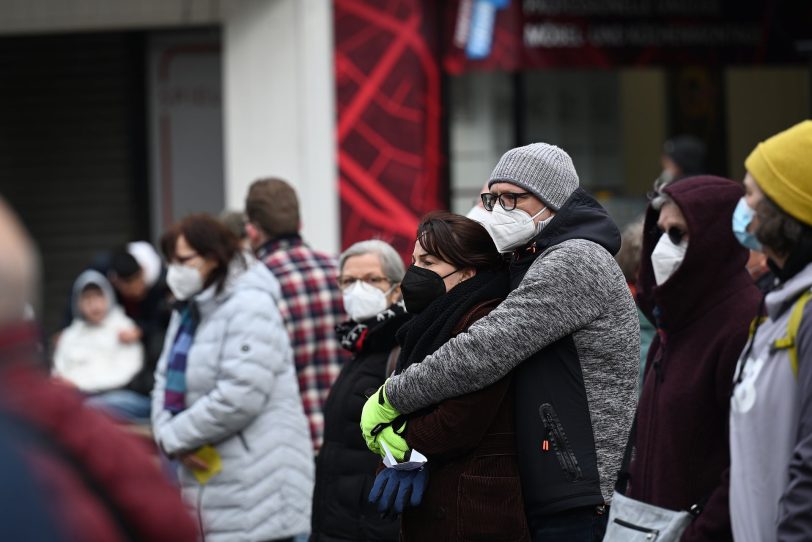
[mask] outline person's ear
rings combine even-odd
[[[257,248],[261,241],[262,236],[259,229],[256,225],[249,221],[250,222],[246,222],[245,227],[246,236],[249,242],[252,247]]]
[[[460,272],[460,282],[467,280],[470,278],[474,277],[476,274],[476,269],[474,268],[466,268]]]
[[[387,300],[390,305],[398,301],[402,298],[402,294],[401,289],[399,284],[393,288],[391,293],[387,296]]]
[[[544,212],[543,212],[533,220],[536,224],[545,220],[551,219],[553,217],[557,214],[554,210],[550,208],[545,206]]]
[[[118,276],[115,272],[111,271],[110,270],[107,274],[107,278],[109,283],[115,288],[120,284],[120,282]]]

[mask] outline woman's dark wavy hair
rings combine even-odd
[[[216,262],[216,266],[207,278],[204,287],[216,284],[218,292],[222,290],[227,276],[230,263],[237,257],[244,263],[240,249],[239,240],[224,224],[209,215],[201,213],[189,215],[169,228],[162,236],[160,242],[161,250],[168,263],[175,259],[177,239],[182,235],[191,248],[204,258],[211,259]]]
[[[473,268],[477,270],[496,270],[501,268],[506,264],[486,229],[479,223],[464,216],[444,211],[435,211],[423,216],[417,230],[417,239],[421,246],[427,253],[453,265],[458,269]]]
[[[759,221],[755,234],[760,242],[774,251],[778,256],[787,257],[792,253],[794,248],[802,244],[807,246],[812,245],[812,228],[791,216],[765,195],[756,208]]]

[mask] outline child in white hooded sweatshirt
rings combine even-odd
[[[137,326],[116,303],[112,287],[105,277],[96,271],[88,270],[81,274],[74,283],[72,300],[74,319],[70,326],[61,334],[55,351],[53,374],[73,384],[81,391],[88,394],[99,394],[126,386],[143,366],[144,351],[140,341],[122,342],[119,337],[121,332],[131,330]]]

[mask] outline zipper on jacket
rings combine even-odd
[[[622,527],[641,532],[646,534],[646,540],[656,540],[659,535],[659,530],[639,526],[615,517],[612,521]]]
[[[652,395],[652,400],[654,403],[655,411],[658,398],[658,391],[660,386],[663,381],[662,373],[663,369],[663,360],[667,354],[662,341],[660,347],[653,361],[654,377],[654,391]],[[645,468],[645,472],[643,472],[643,479],[647,481],[643,495],[648,497],[651,493],[651,463],[650,459],[651,453],[651,446],[646,444],[646,456],[639,458],[643,462],[642,464]],[[644,443],[650,443],[652,435],[655,431],[657,416],[649,416],[649,421]]]
[[[555,412],[551,404],[545,403],[539,407],[539,413],[546,431],[545,440],[541,447],[545,452],[551,447],[555,452],[560,465],[570,481],[573,482],[582,478],[582,474],[576,458],[570,446],[562,425]]]
[[[199,532],[201,538],[201,542],[205,542],[206,538],[204,528],[202,513],[202,502],[203,492],[205,488],[205,484],[199,488],[197,501],[197,505],[196,509],[198,522]]]
[[[239,431],[237,435],[245,450],[245,451],[249,452],[251,451],[246,439],[242,431]]]
[[[663,371],[659,357],[653,361],[653,368],[655,375],[654,375],[657,383],[661,383],[663,380],[663,376],[662,371]]]

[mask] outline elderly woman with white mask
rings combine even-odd
[[[400,284],[405,272],[401,258],[391,246],[381,240],[368,240],[351,245],[340,257],[338,282],[343,294],[345,309],[352,319],[338,327],[339,339],[343,347],[352,353],[352,359],[344,365],[330,392],[324,408],[325,416],[324,442],[317,460],[316,485],[313,503],[312,541],[362,540],[398,541],[399,521],[394,518],[383,519],[366,498],[374,481],[379,458],[369,453],[358,429],[362,408],[368,390],[376,390],[394,369],[399,349],[396,345],[395,333],[409,318],[401,299]]]

